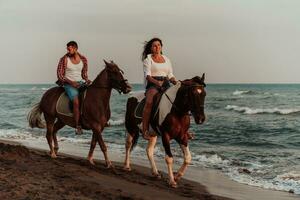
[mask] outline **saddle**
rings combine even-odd
[[[172,86],[165,91],[163,92],[159,92],[155,98],[155,100],[153,103],[151,114],[151,119],[154,119],[158,117],[158,125],[162,124],[165,118],[170,112],[178,90],[180,88],[181,84],[179,81],[177,84]],[[143,112],[145,104],[146,98],[144,97],[138,104],[134,112],[135,117],[139,119],[142,119]]]
[[[73,117],[73,105],[72,101],[70,101],[66,93],[64,92],[63,92],[58,99],[56,106],[56,110],[59,114],[64,115],[69,117]],[[79,99],[80,109],[80,113],[82,113],[83,104],[86,94],[86,92],[87,86],[83,86],[79,88]]]
[[[145,106],[146,98],[145,96],[138,104],[136,108],[134,113],[136,118],[141,119],[142,119],[143,111]],[[156,112],[158,108],[158,104],[161,98],[163,93],[157,93],[157,95],[155,97],[155,101],[153,102],[152,109],[151,114],[152,112],[151,116],[154,113],[158,113]]]

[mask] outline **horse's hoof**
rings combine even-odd
[[[175,182],[177,182],[182,178],[183,174],[179,173],[174,173],[174,178]]]
[[[54,150],[55,154],[59,154],[58,153],[59,148],[54,148]]]
[[[175,182],[179,182],[179,181],[181,178],[181,176],[176,176],[178,177],[174,177]]]
[[[95,164],[93,160],[94,159],[88,159],[89,163],[94,166],[95,166]]]
[[[176,182],[172,182],[172,184],[170,181],[169,186],[173,188],[177,188],[178,186]]]
[[[152,176],[157,179],[162,179],[162,175],[161,172],[153,173],[152,171]]]
[[[57,155],[55,153],[51,153],[50,155],[52,159],[53,157],[53,159],[57,158]]]
[[[124,166],[123,169],[124,170],[129,172],[132,171],[131,167],[128,167]]]
[[[110,162],[106,164],[106,168],[109,169],[114,168],[114,167],[111,162]]]

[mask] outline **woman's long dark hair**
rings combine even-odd
[[[163,46],[162,41],[161,39],[157,38],[152,38],[151,40],[147,42],[147,40],[144,45],[144,49],[141,57],[142,58],[142,62],[146,57],[147,59],[147,55],[152,53],[151,50],[152,43],[156,41],[160,42],[161,46]],[[161,53],[162,55],[162,52]]]

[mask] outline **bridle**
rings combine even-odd
[[[199,87],[204,87],[202,88],[206,87],[206,84],[205,83],[201,84],[191,84],[193,85],[186,84],[181,81],[181,84],[187,88],[188,91],[190,88]],[[180,111],[181,111],[174,103],[166,93],[163,94],[166,95],[167,98],[172,105],[172,108],[173,106],[175,110]],[[198,105],[198,107],[203,108],[204,108],[204,102],[202,105]],[[193,113],[193,111],[191,108],[191,113]],[[194,107],[196,106],[191,106]]]
[[[98,88],[110,89],[113,88],[117,90],[120,94],[123,92],[122,89],[122,85],[128,81],[127,79],[123,79],[121,80],[114,78],[110,75],[109,70],[106,68],[105,68],[108,78],[109,85],[100,85],[92,84],[91,87]],[[121,74],[125,74],[124,73],[120,68],[119,71]]]

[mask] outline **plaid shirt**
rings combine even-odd
[[[67,67],[67,54],[60,59],[57,68],[57,75],[58,81],[56,83],[61,86],[66,82],[65,71],[65,70]],[[83,67],[81,73],[82,78],[86,81],[88,80],[88,76],[87,73],[88,67],[87,60],[83,55],[79,54],[78,54],[83,63]]]

